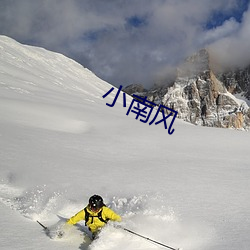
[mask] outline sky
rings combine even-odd
[[[61,53],[79,62],[92,71],[98,76],[116,86],[125,86],[134,83],[140,83],[147,87],[155,83],[165,81],[169,74],[181,61],[201,48],[210,48],[217,61],[226,65],[236,64],[244,66],[250,62],[249,52],[250,48],[250,17],[249,0],[153,0],[70,0],[46,0],[42,1],[22,0],[0,0],[0,34],[9,36],[22,43],[39,46]]]

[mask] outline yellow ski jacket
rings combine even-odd
[[[88,206],[85,208],[89,214],[89,216],[88,221],[85,221],[86,224],[92,233],[95,233],[107,223],[103,222],[109,220],[121,222],[121,217],[112,210],[109,208],[105,206],[103,206],[99,211],[95,212],[91,211]],[[80,221],[81,220],[85,220],[85,210],[83,209],[73,216],[67,221],[67,224],[69,224],[73,225]],[[104,220],[104,221],[100,220],[98,217],[98,214],[99,216],[101,211],[101,218]]]

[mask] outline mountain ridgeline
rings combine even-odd
[[[187,58],[180,66],[177,70],[175,81],[171,85],[167,85],[155,86],[148,90],[144,89],[140,84],[133,84],[124,88],[124,91],[130,95],[135,94],[143,96],[147,96],[147,99],[155,103],[164,105],[178,111],[178,118],[182,119],[193,124],[212,127],[243,129],[250,129],[250,109],[248,105],[250,102],[250,66],[243,69],[237,69],[220,72],[214,69],[210,59],[209,53],[205,48],[195,54]]]

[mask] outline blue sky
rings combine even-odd
[[[185,58],[202,48],[210,48],[217,61],[226,64],[245,64],[250,63],[248,53],[250,49],[250,19],[249,0],[140,0],[49,0],[43,1],[21,0],[0,0],[0,34],[9,36],[20,42],[38,46],[62,53],[76,60],[103,79],[117,86],[121,84],[125,86],[132,83],[141,83],[148,87],[156,82],[166,81],[169,73]]]
[[[233,17],[236,21],[240,23],[242,22],[243,14],[247,11],[249,3],[249,0],[241,0],[236,4],[238,4],[236,8],[234,8],[228,13],[224,13],[223,10],[217,10],[211,13],[211,18],[207,20],[206,28],[209,29],[216,28],[217,26],[221,26],[227,20],[228,20]]]

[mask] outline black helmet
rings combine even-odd
[[[89,204],[90,208],[94,210],[98,210],[104,206],[103,200],[101,196],[97,195],[92,195],[94,196],[91,196],[89,200]]]

